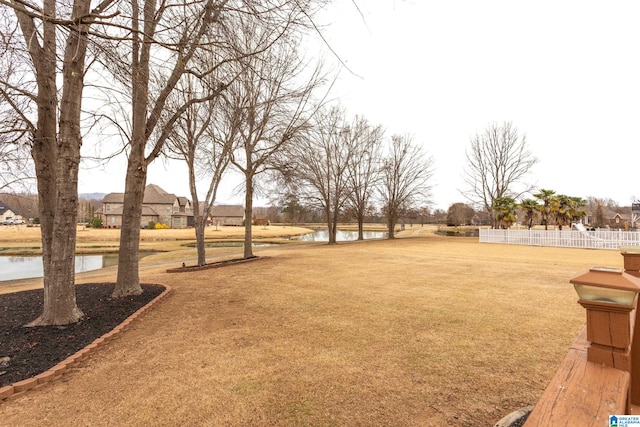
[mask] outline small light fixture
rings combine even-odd
[[[587,360],[596,363],[627,371],[631,370],[631,312],[635,308],[636,296],[640,290],[640,279],[628,274],[617,268],[599,267],[593,267],[570,280],[581,299],[577,302],[586,309],[587,321],[586,329],[587,339],[590,343],[587,347]]]
[[[633,307],[636,295],[640,290],[638,279],[628,274],[617,268],[601,267],[593,267],[589,270],[582,273],[570,280],[574,287],[581,301],[620,305],[627,307]]]

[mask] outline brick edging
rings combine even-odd
[[[6,399],[15,398],[30,390],[39,388],[50,382],[60,379],[67,369],[76,366],[82,361],[86,359],[98,349],[116,337],[123,331],[129,327],[134,320],[146,312],[169,294],[172,290],[170,286],[162,285],[166,288],[162,293],[132,314],[113,329],[95,340],[91,343],[65,359],[46,371],[31,378],[19,381],[7,386],[0,387],[0,403]]]
[[[197,271],[228,266],[260,260],[268,259],[268,256],[252,256],[254,257],[246,258],[232,259],[210,263],[200,266],[189,266],[167,269],[165,273],[180,273]]]

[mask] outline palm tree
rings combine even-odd
[[[573,222],[581,220],[586,214],[586,201],[579,197],[574,197],[563,195],[559,195],[556,197],[557,201],[553,207],[555,211],[556,221],[560,230],[565,225],[569,225]]]
[[[523,212],[525,216],[525,222],[528,223],[528,228],[531,229],[533,224],[534,219],[536,215],[540,208],[540,206],[537,201],[538,200],[532,199],[523,199],[519,205]]]
[[[539,207],[541,214],[541,219],[545,226],[545,230],[547,230],[550,216],[552,212],[552,205],[556,197],[555,194],[556,192],[554,190],[542,189],[536,194],[533,196],[544,203]]]
[[[559,230],[562,230],[563,226],[570,223],[572,215],[572,201],[570,197],[565,195],[557,195],[556,198],[555,203],[552,203],[552,211],[554,212],[557,226],[558,226]]]
[[[494,214],[500,228],[508,229],[516,220],[516,203],[514,199],[510,197],[501,197],[494,200],[493,208]]]
[[[576,222],[581,221],[587,214],[586,209],[587,201],[579,197],[570,197],[571,203],[571,221]]]

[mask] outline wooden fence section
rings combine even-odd
[[[630,376],[629,372],[587,361],[587,352],[586,327],[576,340],[539,401],[525,423],[524,427],[571,426],[603,426],[608,425],[609,415],[617,415],[626,414],[630,381]]]
[[[622,246],[640,246],[640,232],[636,231],[610,230],[582,231],[569,229],[565,230],[540,230],[486,229],[479,229],[479,242],[484,243],[513,244],[518,245],[543,246],[600,249],[611,249],[618,250]]]

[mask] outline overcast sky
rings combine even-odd
[[[329,8],[319,19],[330,26],[323,30],[328,43],[352,71],[343,71],[333,94],[351,115],[360,114],[385,127],[389,136],[394,133],[409,133],[435,161],[433,207],[445,209],[452,203],[465,200],[459,190],[465,190],[462,176],[470,138],[485,129],[489,123],[510,121],[526,136],[530,149],[539,160],[529,179],[538,186],[572,196],[609,198],[628,206],[634,196],[640,197],[640,24],[640,1],[572,1],[460,0],[442,1],[420,0],[375,0],[357,1],[362,17],[350,0],[341,0]],[[123,159],[106,167],[113,172],[118,166],[122,172],[103,174],[101,169],[82,169],[80,176],[80,192],[108,192],[124,190]],[[175,194],[188,196],[187,174],[182,167],[172,166],[168,172],[160,161],[150,168],[148,180]],[[231,183],[224,187],[219,202],[242,203],[242,195],[233,196]]]

